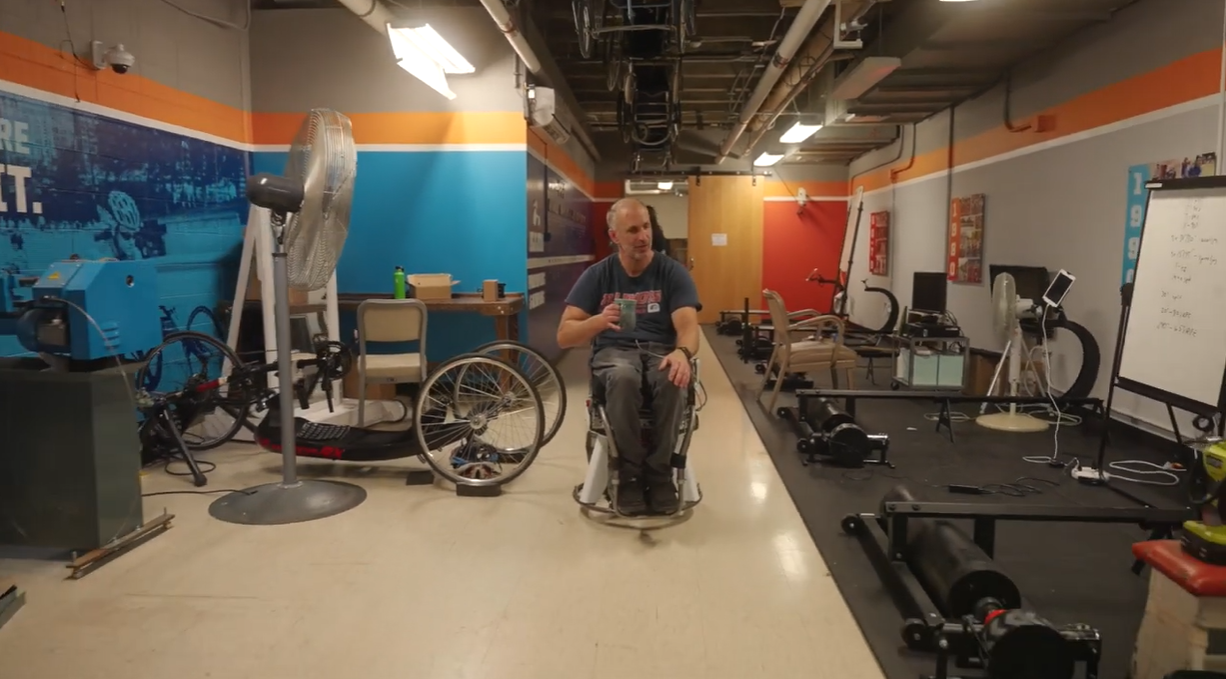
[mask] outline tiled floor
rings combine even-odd
[[[364,679],[746,679],[878,679],[882,675],[716,358],[703,349],[704,384],[709,396],[690,454],[706,497],[689,521],[647,534],[595,524],[580,515],[570,493],[584,473],[582,400],[586,383],[583,355],[566,358],[562,370],[570,381],[570,414],[557,438],[500,499],[458,498],[440,488],[406,487],[394,469],[359,475],[356,469],[325,469],[331,474],[346,474],[369,490],[368,501],[353,511],[319,522],[275,527],[232,526],[209,518],[206,507],[215,496],[174,495],[145,498],[147,518],[166,508],[177,515],[174,529],[78,581],[64,581],[62,565],[28,561],[0,561],[0,573],[12,573],[27,592],[29,602],[0,633],[0,661],[5,679],[193,679],[207,677],[277,679],[360,677]],[[219,466],[211,475],[211,487],[242,487],[274,479],[279,458],[243,445],[208,454]],[[187,487],[184,480],[155,471],[145,478],[146,492]]]

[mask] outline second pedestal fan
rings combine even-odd
[[[995,278],[992,288],[992,305],[994,330],[1006,344],[1001,360],[1008,363],[1008,395],[1017,397],[1024,356],[1024,339],[1019,318],[1020,314],[1029,314],[1034,305],[1034,301],[1018,297],[1015,280],[1009,273],[1001,273]],[[1007,411],[980,415],[976,420],[977,424],[990,429],[1017,432],[1040,432],[1049,428],[1049,423],[1018,410],[1017,403],[1011,403]]]

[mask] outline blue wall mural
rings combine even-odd
[[[217,332],[212,313],[219,299],[232,299],[247,208],[243,193],[249,155],[246,151],[146,127],[0,91],[0,199],[0,269],[36,277],[53,261],[77,257],[156,260],[163,327]],[[26,354],[15,338],[0,336],[0,356]]]
[[[337,271],[339,292],[391,293],[395,266],[402,266],[407,273],[451,273],[455,292],[480,292],[485,279],[504,281],[509,292],[526,290],[526,260],[522,244],[525,237],[525,151],[444,151],[412,152],[359,150],[351,222]],[[426,352],[430,361],[441,361],[495,339],[494,319],[472,313],[440,312],[429,315]],[[253,171],[282,173],[287,153],[255,152]],[[355,314],[341,314],[341,338],[352,339],[356,323]],[[528,336],[527,312],[520,315],[521,340]]]
[[[562,353],[556,342],[556,330],[565,306],[565,298],[579,276],[590,264],[589,258],[595,250],[589,227],[592,201],[564,176],[550,168],[538,158],[528,154],[529,262],[530,311],[528,325],[532,346],[553,360]],[[546,266],[533,266],[542,262]]]

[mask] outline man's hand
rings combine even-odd
[[[683,390],[688,388],[692,375],[692,367],[690,362],[685,353],[679,350],[675,350],[661,360],[660,367],[660,371],[668,371],[668,380]]]
[[[620,307],[617,303],[612,303],[602,309],[601,313],[593,317],[592,322],[597,324],[600,328],[600,332],[607,330],[611,330],[615,332],[621,332],[621,327],[617,324],[620,320]]]

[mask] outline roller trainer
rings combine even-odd
[[[948,671],[951,656],[957,668],[977,670],[974,676],[990,679],[1073,679],[1079,662],[1084,663],[1086,679],[1096,679],[1101,640],[1098,631],[1082,624],[1057,627],[1029,608],[1015,582],[990,558],[990,538],[983,537],[988,549],[949,520],[924,516],[940,516],[933,503],[920,502],[906,486],[898,485],[883,497],[879,514],[850,515],[842,521],[844,531],[858,538],[894,598],[905,620],[902,629],[905,644],[913,650],[937,653],[934,679],[955,679]]]

